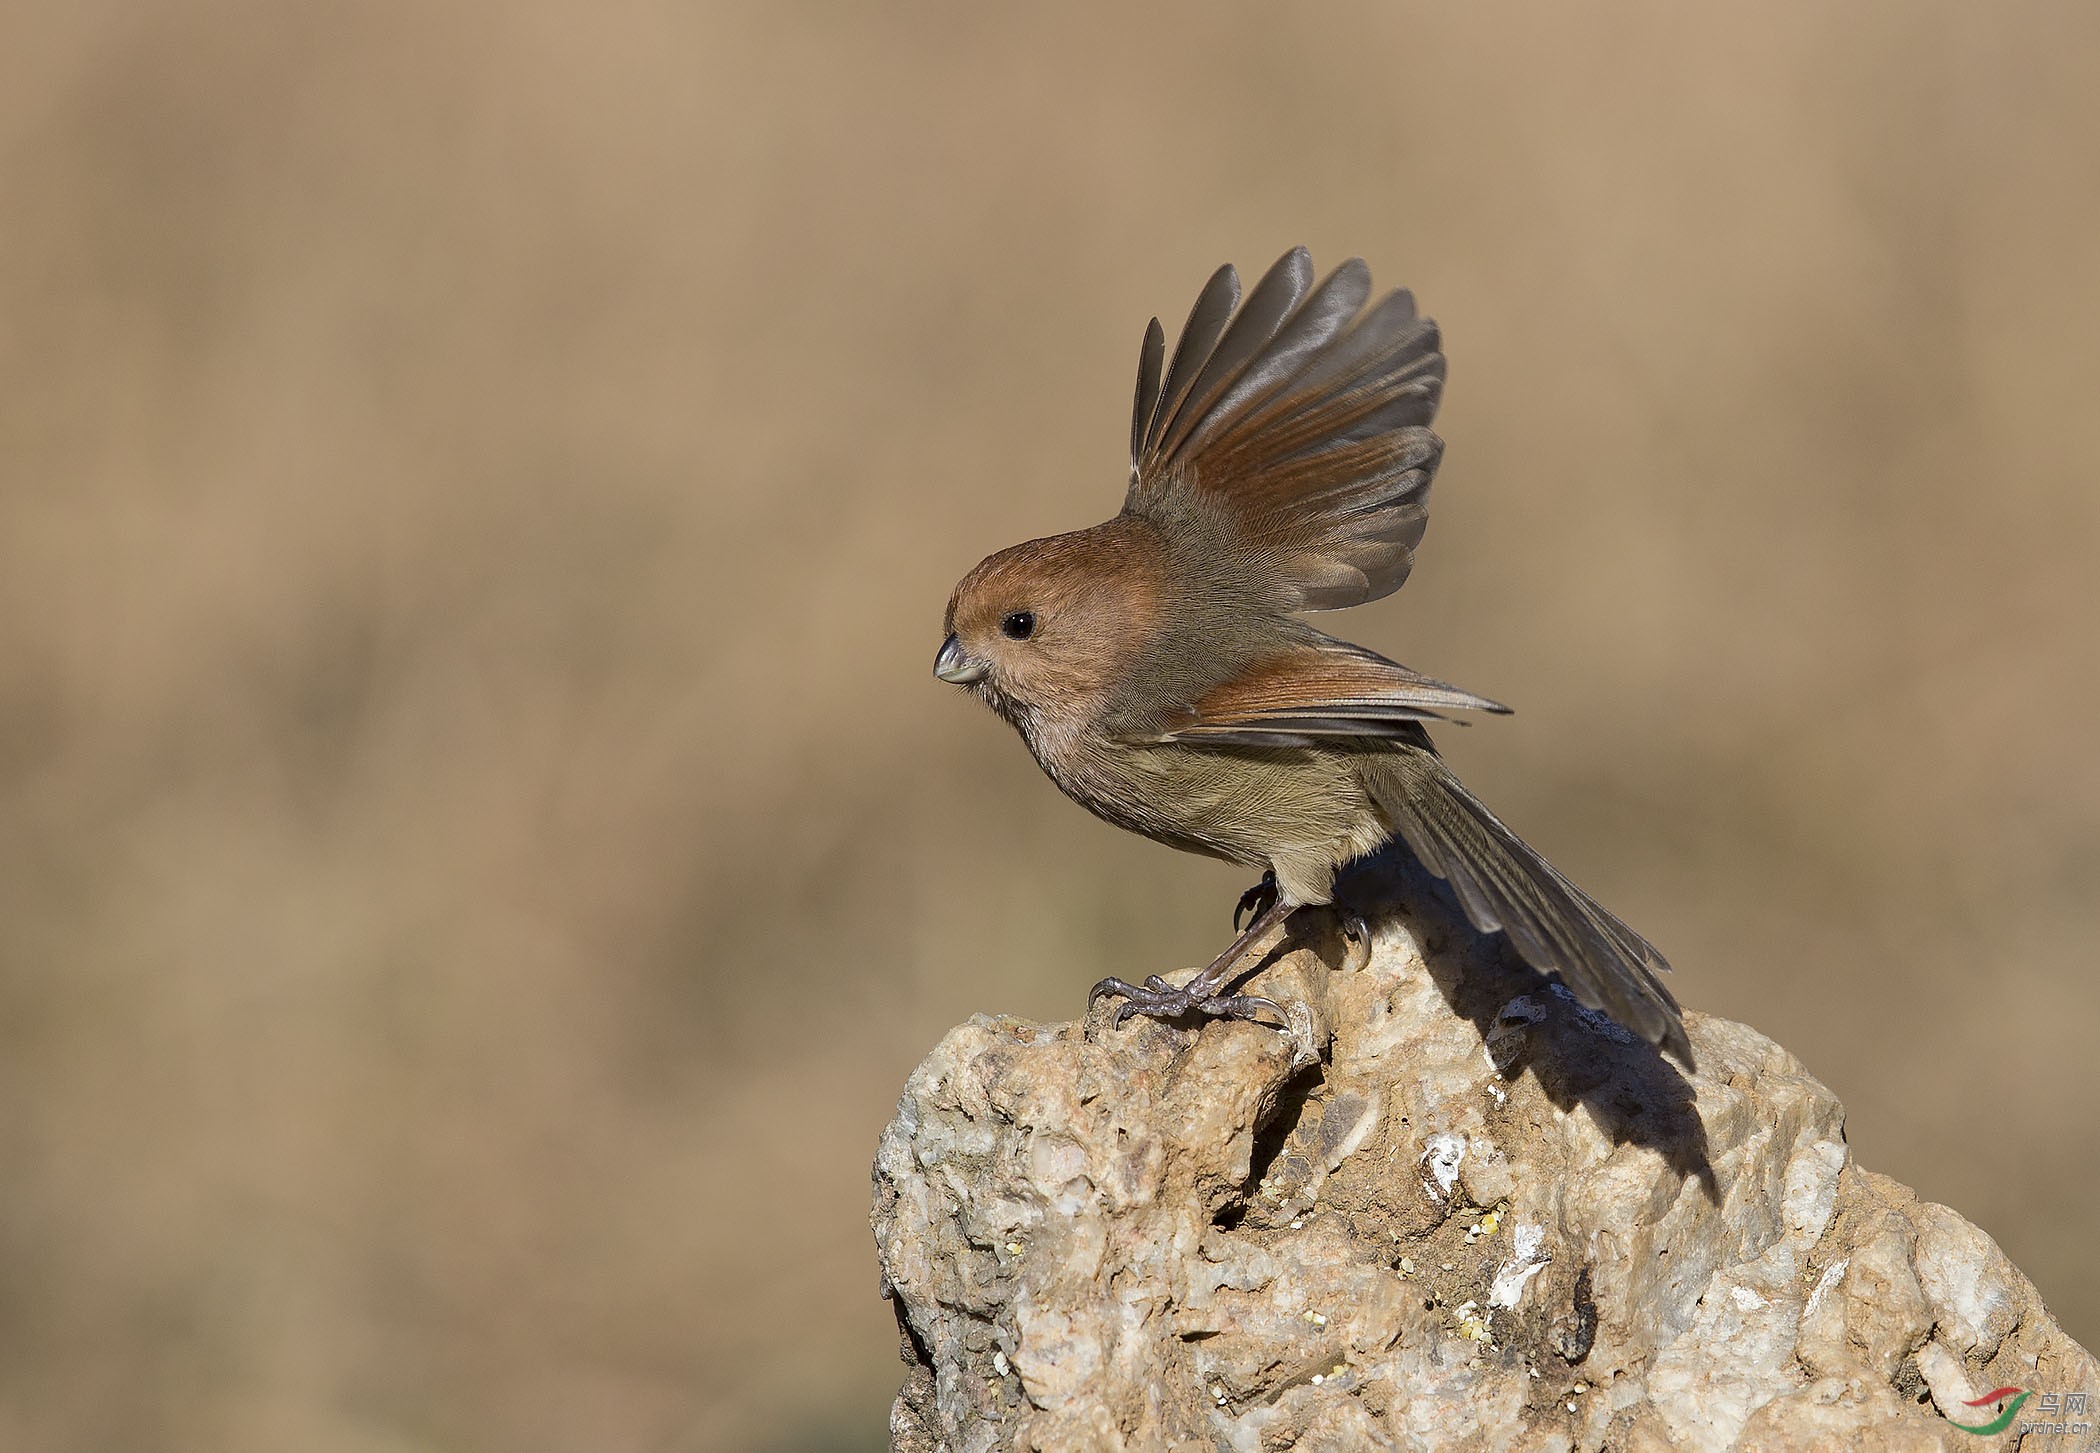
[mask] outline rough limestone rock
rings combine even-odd
[[[2100,1372],[1990,1238],[1955,1213],[1851,1162],[1839,1102],[1785,1051],[1741,1024],[1689,1015],[1699,1072],[1690,1077],[1465,926],[1438,885],[1401,862],[1365,868],[1344,889],[1373,925],[1367,946],[1314,922],[1252,982],[1259,991],[1299,1007],[1295,1035],[1241,1023],[1108,1025],[1109,1005],[1062,1026],[980,1015],[954,1030],[911,1077],[876,1158],[873,1224],[910,1371],[892,1412],[892,1445],[903,1450],[1082,1449],[1969,1449],[2010,1445],[2024,1421],[1988,1440],[1949,1423],[1988,1424],[1996,1408],[1964,1405],[2003,1386],[2100,1399]],[[2096,1406],[2044,1445],[2089,1447]]]

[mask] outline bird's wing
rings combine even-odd
[[[1124,508],[1172,529],[1193,519],[1226,526],[1234,550],[1258,567],[1277,609],[1329,610],[1380,598],[1403,584],[1426,524],[1427,494],[1443,445],[1431,429],[1446,371],[1435,323],[1417,316],[1411,294],[1396,290],[1369,307],[1371,276],[1361,259],[1349,259],[1315,286],[1310,254],[1298,247],[1279,259],[1241,304],[1238,277],[1229,265],[1214,274],[1196,302],[1168,364],[1157,319],[1147,331],[1141,354],[1131,438],[1132,477]]]
[[[1360,647],[1316,636],[1313,640],[1290,644],[1260,658],[1166,719],[1154,741],[1227,747],[1299,747],[1378,739],[1420,741],[1419,722],[1445,720],[1452,709],[1507,713],[1505,706],[1417,672]]]

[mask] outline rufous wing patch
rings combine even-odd
[[[1210,689],[1163,724],[1160,741],[1225,745],[1300,746],[1339,739],[1412,735],[1410,723],[1448,720],[1450,711],[1476,710],[1504,713],[1508,708],[1357,647],[1335,643],[1295,644],[1260,658],[1228,680]]]

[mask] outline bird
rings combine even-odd
[[[1693,1057],[1662,954],[1532,849],[1463,785],[1437,752],[1427,726],[1510,708],[1317,630],[1299,617],[1373,602],[1399,589],[1411,572],[1443,443],[1432,428],[1447,376],[1440,331],[1404,288],[1375,299],[1368,266],[1354,257],[1318,280],[1308,250],[1287,251],[1243,297],[1237,270],[1221,266],[1201,289],[1169,359],[1157,317],[1143,334],[1132,415],[1129,478],[1121,511],[1101,525],[1014,545],[982,560],[953,589],[933,673],[973,694],[1016,729],[1041,768],[1065,794],[1107,822],[1176,848],[1262,871],[1233,916],[1252,920],[1214,961],[1183,985],[1102,979],[1088,1000],[1119,999],[1113,1018],[1289,1019],[1271,998],[1231,991],[1296,911],[1334,904],[1338,872],[1397,841],[1450,890],[1480,934],[1501,933],[1531,967],[1691,1069]]]

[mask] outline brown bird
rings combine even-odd
[[[1446,372],[1437,328],[1402,290],[1372,303],[1369,270],[1353,258],[1315,285],[1310,255],[1301,247],[1280,258],[1242,303],[1235,269],[1219,268],[1199,296],[1168,364],[1156,318],[1142,341],[1131,435],[1131,478],[1121,514],[1092,528],[1020,544],[985,559],[955,587],[934,674],[969,689],[1018,730],[1041,767],[1067,795],[1109,822],[1175,847],[1265,871],[1240,904],[1254,921],[1186,987],[1103,979],[1092,996],[1118,995],[1117,1025],[1133,1013],[1253,1018],[1281,1008],[1264,997],[1227,992],[1293,909],[1332,903],[1337,870],[1397,839],[1452,889],[1477,930],[1504,932],[1533,968],[1558,975],[1578,1000],[1692,1064],[1678,1005],[1659,979],[1664,957],[1519,839],[1445,767],[1423,726],[1453,711],[1509,709],[1313,629],[1292,614],[1354,606],[1398,590],[1411,569],[1443,443],[1431,430]]]

